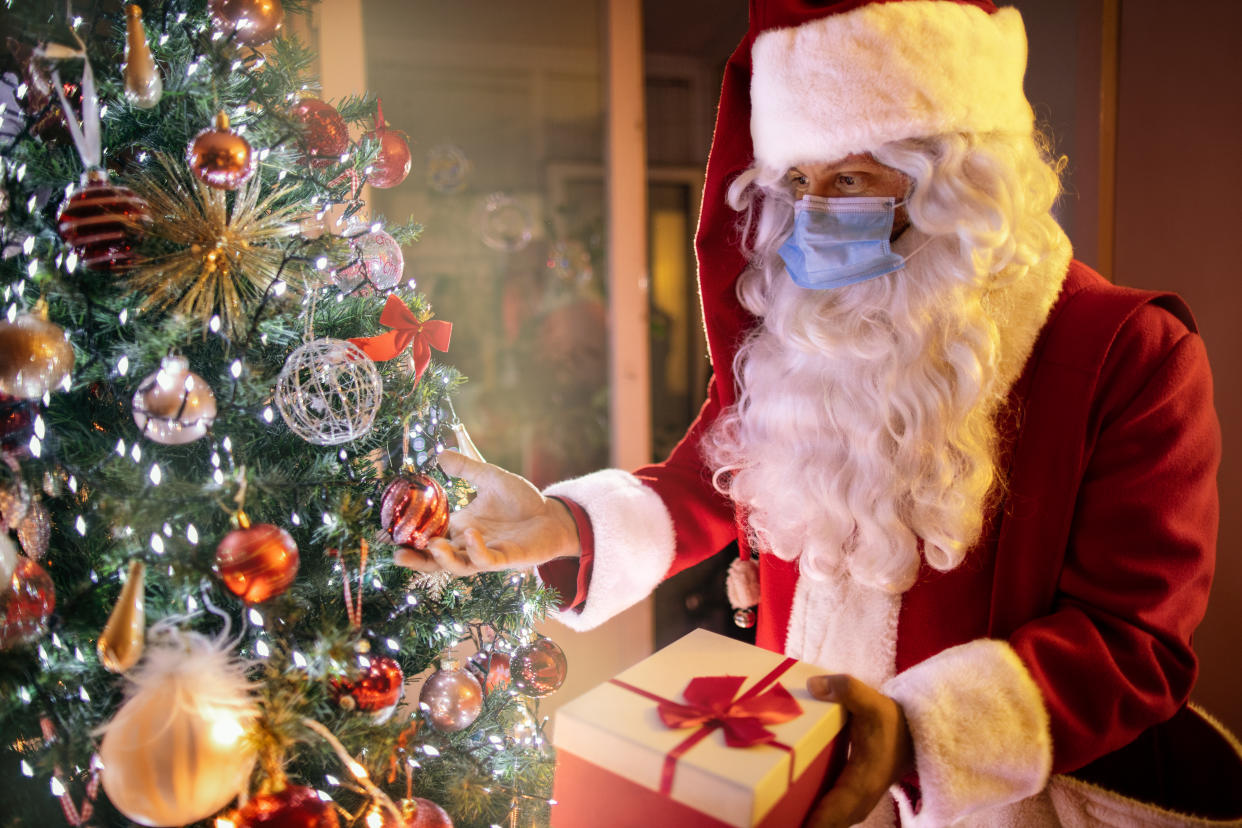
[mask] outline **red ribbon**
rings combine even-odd
[[[386,361],[396,357],[413,344],[412,356],[417,383],[430,361],[432,347],[445,352],[449,347],[452,323],[441,320],[419,321],[401,299],[394,294],[389,294],[379,320],[382,325],[394,329],[372,337],[349,339],[374,361]]]
[[[718,728],[724,731],[726,746],[735,748],[769,745],[790,753],[790,781],[793,779],[793,748],[776,741],[776,735],[765,726],[789,721],[801,715],[804,710],[784,686],[774,683],[797,662],[792,658],[787,658],[745,693],[735,699],[737,693],[747,678],[733,675],[693,678],[682,693],[689,704],[678,703],[614,678],[611,683],[657,702],[659,717],[668,728],[699,728],[666,755],[661,775],[660,794],[666,796],[670,795],[677,761],[692,748]]]

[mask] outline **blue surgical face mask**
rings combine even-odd
[[[793,281],[805,289],[828,289],[842,287],[892,273],[905,265],[905,258],[889,249],[896,204],[892,197],[867,197],[827,198],[806,194],[795,205],[794,230],[778,251]]]

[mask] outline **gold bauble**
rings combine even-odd
[[[284,13],[279,0],[210,0],[209,7],[214,28],[221,33],[232,37],[236,42],[253,47],[272,39],[279,33],[283,25]]]
[[[197,177],[209,186],[224,190],[234,190],[243,184],[254,174],[257,164],[257,158],[250,145],[240,134],[231,129],[227,114],[222,111],[217,114],[215,126],[203,130],[196,135],[187,148],[186,155],[187,164]]]
[[[145,566],[141,560],[135,560],[130,563],[128,575],[124,587],[97,643],[97,650],[100,662],[108,671],[123,674],[138,662],[143,652],[145,637],[145,622],[144,585]]]
[[[63,329],[47,320],[45,307],[39,306],[32,312],[20,314],[14,321],[0,321],[0,392],[25,399],[39,398],[46,392],[59,386],[70,376],[74,363],[73,347],[66,341]]]

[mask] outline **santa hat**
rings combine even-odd
[[[1021,17],[1014,8],[989,11],[977,5],[941,0],[839,4],[825,17],[760,33],[753,42],[750,125],[756,159],[777,169],[813,160],[827,161],[870,150],[894,140],[958,132],[983,133],[998,131],[1030,133],[1034,115],[1022,89],[1028,49]],[[848,5],[857,7],[842,12],[835,9]]]
[[[1031,131],[1034,117],[1022,89],[1026,60],[1026,39],[1019,13],[986,0],[750,0],[750,29],[726,66],[696,239],[701,301],[720,403],[734,402],[732,360],[740,341],[755,322],[737,301],[733,286],[746,264],[738,248],[737,215],[726,203],[727,188],[756,158],[777,168],[813,160],[830,160],[870,150],[890,141],[952,132]]]

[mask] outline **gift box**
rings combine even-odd
[[[805,688],[807,678],[825,670],[704,630],[695,631],[558,709],[553,734],[558,757],[551,818],[553,828],[643,826],[770,828],[799,825],[844,760],[844,712],[838,705],[814,699]]]

